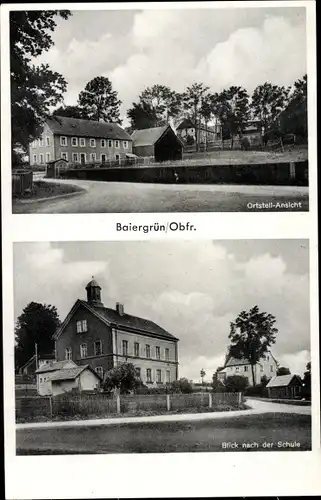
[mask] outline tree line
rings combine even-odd
[[[20,148],[27,150],[29,143],[40,136],[43,123],[50,115],[66,116],[121,124],[120,107],[122,102],[108,77],[98,76],[89,81],[79,95],[76,103],[71,106],[63,106],[63,96],[67,89],[67,82],[63,76],[51,70],[48,64],[34,65],[31,58],[36,57],[49,50],[54,44],[50,32],[55,31],[57,17],[67,20],[72,14],[68,10],[53,10],[51,11],[16,11],[10,13],[12,141],[13,150]],[[129,132],[133,130],[161,126],[181,117],[190,118],[195,126],[195,140],[197,150],[199,145],[199,128],[201,124],[207,125],[215,117],[222,124],[222,136],[231,138],[232,144],[235,136],[241,134],[250,120],[258,120],[262,127],[266,141],[269,137],[292,133],[307,137],[307,74],[289,87],[280,86],[267,82],[257,86],[251,96],[245,88],[240,86],[232,86],[214,94],[204,83],[196,82],[189,86],[182,92],[177,92],[168,86],[157,84],[145,88],[127,111],[127,116],[130,122]],[[53,106],[57,109],[52,113]]]

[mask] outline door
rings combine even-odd
[[[80,153],[80,163],[83,164],[86,162],[86,154],[84,153]]]

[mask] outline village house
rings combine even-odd
[[[86,285],[87,301],[78,299],[59,328],[54,335],[56,360],[60,362],[67,361],[73,361],[77,366],[89,365],[103,379],[105,372],[125,362],[133,363],[136,369],[137,376],[147,385],[160,385],[172,382],[178,379],[178,339],[158,325],[149,320],[125,313],[123,304],[117,303],[115,309],[105,307],[101,299],[101,287],[94,279]]]
[[[206,144],[217,141],[221,138],[221,125],[218,119],[213,119],[213,125],[205,125],[200,123],[198,127],[198,142]],[[196,125],[190,118],[185,118],[179,122],[176,128],[176,133],[181,139],[184,143],[189,143],[193,144],[196,140]]]
[[[41,137],[30,144],[29,153],[30,165],[45,165],[59,159],[63,159],[72,164],[100,163],[104,163],[110,160],[117,161],[125,158],[132,153],[132,140],[129,134],[116,123],[110,123],[66,117],[54,116],[47,119],[43,127]]]
[[[238,375],[248,378],[249,386],[253,386],[252,368],[249,360],[245,359],[237,359],[233,357],[228,357],[223,368],[220,369],[217,374],[218,380],[224,383],[225,379],[230,376]],[[264,376],[270,379],[276,375],[278,367],[278,363],[270,351],[268,351],[265,356],[262,357],[259,362],[254,365],[254,372],[255,384],[259,384],[261,382],[261,378]]]
[[[54,396],[75,390],[80,392],[87,391],[93,391],[99,389],[101,380],[100,376],[94,371],[90,365],[77,366],[72,360],[66,360],[61,362],[53,362],[40,366],[36,372],[37,378],[37,393],[41,396],[51,395]]]
[[[138,130],[134,131],[132,135],[133,145],[133,153],[140,157],[154,158],[155,162],[162,162],[182,159],[183,144],[180,139],[179,139],[169,124],[165,126]]]
[[[302,380],[296,375],[287,374],[289,375],[274,376],[267,384],[268,396],[270,398],[286,398],[290,399],[295,398],[302,396],[302,392],[303,384]]]

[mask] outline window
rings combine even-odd
[[[86,153],[80,153],[80,162],[82,163],[86,163]]]
[[[35,154],[33,154],[33,163],[37,163],[37,155]]]
[[[33,148],[36,148],[37,146],[37,141],[33,141],[31,144],[32,149]]]
[[[71,360],[72,358],[72,351],[71,347],[69,347],[65,349],[65,360]]]
[[[119,140],[115,140],[115,148],[119,148]]]
[[[61,158],[67,161],[68,161],[68,153],[66,152],[62,152],[61,154]]]
[[[47,136],[46,139],[46,146],[50,146],[50,137]]]
[[[89,143],[90,147],[96,147],[96,140],[92,138],[89,140]]]
[[[152,382],[152,376],[151,369],[148,368],[146,371],[147,382],[150,383]]]
[[[95,368],[95,372],[99,375],[101,379],[103,379],[104,371],[102,366],[98,366]]]
[[[39,148],[40,147],[44,147],[45,141],[44,143],[44,138],[40,138],[38,141]]]
[[[101,139],[100,143],[101,141],[101,147],[105,148],[106,146],[106,140],[105,139]]]
[[[108,147],[111,148],[113,147],[113,141],[112,140],[108,140]]]
[[[128,149],[128,141],[123,141],[123,147],[124,149]]]
[[[169,358],[169,350],[167,347],[165,350],[165,360],[167,360],[168,362]]]
[[[273,365],[270,365],[270,370],[272,373],[274,369]]]
[[[237,365],[236,370],[236,372],[239,372],[239,367]]]
[[[106,162],[106,154],[101,154],[101,162],[104,163]]]
[[[40,380],[41,383],[42,381],[42,377],[41,376],[39,380]]]
[[[86,139],[84,138],[79,138],[79,146],[81,147],[85,147],[86,145]]]
[[[150,358],[150,345],[146,345],[146,357],[149,358]]]
[[[160,347],[156,346],[156,359],[160,359]]]
[[[92,162],[96,161],[96,153],[90,153],[90,159]]]
[[[71,145],[77,147],[78,145],[78,138],[76,137],[72,137],[71,141]]]
[[[264,368],[262,364],[260,367],[260,371],[263,372],[264,370]]]
[[[134,354],[135,356],[139,356],[140,355],[140,351],[139,353],[140,350],[139,347],[140,347],[138,342],[135,342],[134,345]]]
[[[122,342],[122,350],[123,356],[127,356],[128,354],[128,341],[124,340]]]
[[[166,382],[169,383],[171,382],[170,370],[167,370],[166,373]]]
[[[60,136],[60,145],[63,146],[67,146],[67,137],[63,136]]]
[[[97,356],[101,355],[102,353],[102,344],[101,340],[99,340],[94,342],[94,355]]]
[[[78,162],[78,153],[72,153],[72,158],[73,162]]]
[[[160,369],[157,369],[156,372],[156,381],[157,383],[161,383],[162,381],[162,373]]]
[[[120,160],[120,155],[118,154],[115,155],[115,160],[118,161]]]
[[[39,158],[39,162],[40,164],[44,164],[44,154],[42,153],[40,153]]]
[[[141,368],[139,367],[135,367],[135,373],[137,378],[141,378]]]
[[[46,163],[50,162],[51,158],[51,153],[46,153]]]
[[[248,370],[248,366],[244,366],[244,372],[247,372]]]
[[[266,356],[266,360],[269,361],[270,357],[269,359],[269,356]]]
[[[87,357],[87,344],[81,344],[80,347],[80,356],[82,359]]]
[[[87,331],[87,320],[79,320],[81,321],[77,321],[76,325],[77,331],[77,333],[82,333]]]

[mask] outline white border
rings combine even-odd
[[[4,300],[3,304],[5,400],[6,499],[77,498],[123,498],[184,497],[218,496],[299,495],[317,495],[321,493],[321,464],[318,366],[319,368],[317,253],[317,162],[316,109],[316,37],[315,1],[277,2],[241,2],[142,3],[78,4],[42,4],[41,9],[101,10],[114,9],[182,9],[266,7],[307,7],[307,60],[309,107],[309,145],[310,213],[260,213],[166,214],[32,215],[11,215],[10,146],[10,87],[8,39],[8,16],[10,10],[39,9],[39,4],[1,5],[1,71],[2,139],[3,279]],[[310,240],[311,341],[313,394],[313,423],[312,432],[313,452],[199,453],[72,456],[49,456],[15,457],[15,440],[13,374],[13,329],[14,325],[12,265],[12,241],[126,240],[159,238],[254,239],[305,238]],[[191,235],[182,233],[160,234],[116,233],[116,222],[143,224],[172,221],[189,221],[197,226],[197,231]]]

